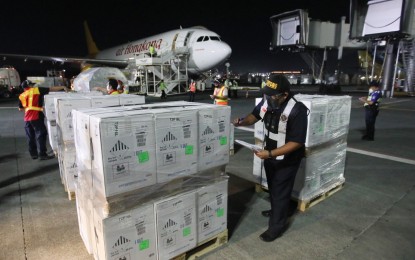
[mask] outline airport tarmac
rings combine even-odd
[[[361,141],[364,128],[364,111],[357,98],[366,94],[355,91],[343,94],[353,96],[347,147],[344,188],[303,212],[295,212],[292,217],[292,224],[282,237],[270,243],[262,242],[258,237],[267,227],[267,218],[261,216],[261,211],[269,208],[267,192],[256,192],[252,176],[253,153],[248,149],[235,145],[235,152],[226,168],[229,177],[228,222],[229,239],[227,243],[200,258],[208,260],[219,259],[239,260],[264,259],[415,259],[415,97],[384,98],[381,110],[377,120],[375,141]],[[60,179],[57,159],[45,161],[32,160],[28,153],[24,130],[23,113],[18,111],[16,99],[0,99],[0,242],[1,248],[0,259],[57,260],[94,259],[88,253],[79,234],[75,200],[69,200]],[[232,118],[249,113],[254,106],[255,98],[260,96],[259,92],[251,92],[248,98],[241,92],[238,98],[232,98],[229,103],[232,108]],[[252,132],[235,129],[235,138],[253,143],[254,139]],[[196,102],[211,103],[208,93],[196,93]],[[297,88],[293,90],[307,94],[315,93],[312,88]],[[187,96],[169,96],[167,100],[188,100]],[[159,98],[147,97],[147,103],[158,102]]]

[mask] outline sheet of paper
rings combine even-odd
[[[236,138],[235,142],[243,146],[252,150],[263,150],[263,148],[261,146],[253,144],[251,144],[247,142],[241,140],[237,140]]]

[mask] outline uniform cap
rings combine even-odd
[[[286,77],[280,74],[271,74],[271,75],[267,81],[266,80],[266,84],[261,90],[261,92],[266,95],[271,96],[281,94],[285,92],[290,92],[290,87],[291,85]]]
[[[33,82],[29,80],[25,80],[21,83],[21,87],[23,88],[27,88],[35,85],[36,83]]]

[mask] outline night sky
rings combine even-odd
[[[310,18],[338,23],[343,15],[349,23],[350,0],[292,0],[268,1],[264,0],[222,1],[213,0],[205,1],[153,1],[119,0],[108,3],[101,1],[40,1],[7,0],[3,5],[0,17],[1,25],[0,53],[7,53],[42,55],[53,55],[75,57],[84,57],[87,53],[82,21],[87,20],[94,39],[99,49],[103,49],[180,27],[203,26],[219,34],[223,41],[227,42],[232,48],[232,54],[229,61],[231,65],[230,69],[235,72],[268,72],[274,70],[291,70],[296,68],[294,56],[281,53],[270,53],[269,48],[269,43],[271,39],[271,26],[269,18],[274,15],[297,9],[307,9]],[[7,60],[1,61],[1,65],[13,63],[18,70],[19,63]]]

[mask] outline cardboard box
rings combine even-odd
[[[157,242],[158,260],[167,260],[188,251],[196,246],[197,241],[196,209],[196,191],[190,191],[155,202],[154,207],[156,219]]]

